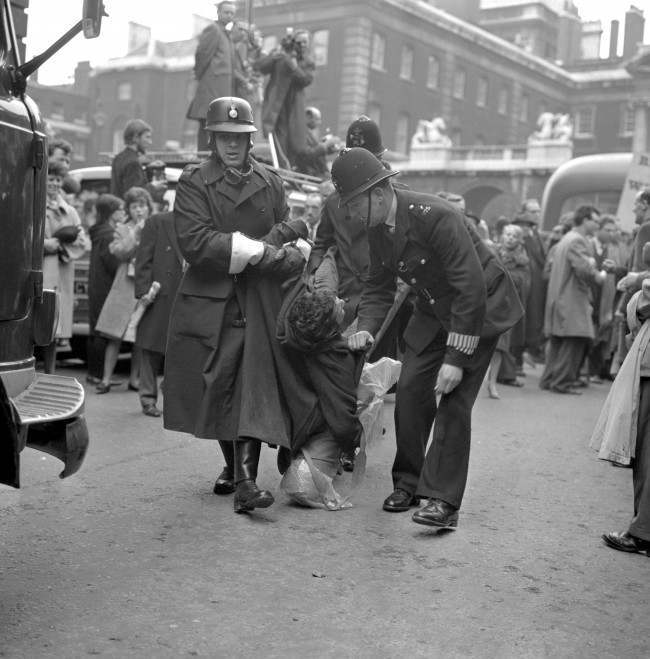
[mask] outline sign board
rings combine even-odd
[[[632,162],[627,174],[619,202],[617,213],[622,228],[629,231],[634,227],[634,215],[633,210],[634,200],[638,192],[647,187],[650,188],[650,154],[646,153],[634,153]]]

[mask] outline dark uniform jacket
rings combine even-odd
[[[182,257],[177,243],[174,222],[173,212],[154,214],[145,223],[136,255],[135,272],[135,297],[139,298],[147,294],[154,280],[160,284],[160,289],[152,304],[147,308],[137,327],[136,344],[147,350],[164,353],[167,339],[167,332],[172,304],[182,276]]]
[[[294,439],[307,437],[316,418],[318,402],[314,394],[298,384],[291,365],[275,337],[276,321],[283,294],[280,282],[250,266],[237,276],[229,275],[233,232],[238,231],[250,237],[278,246],[297,237],[295,232],[285,221],[288,211],[281,178],[253,160],[253,173],[241,189],[235,188],[225,181],[223,167],[212,159],[201,164],[186,167],[177,186],[174,211],[178,246],[188,265],[182,279],[172,312],[166,353],[164,422],[166,428],[191,433],[198,437],[225,439],[245,437],[289,447]],[[220,343],[226,306],[235,295],[245,323],[243,354],[232,355],[231,372],[224,377],[216,365],[225,362]],[[233,367],[241,379],[241,401],[234,424],[236,437],[217,437],[215,431],[222,419],[224,409],[230,409],[234,392],[222,383],[231,381]]]
[[[112,162],[111,173],[111,194],[123,199],[126,191],[135,186],[145,188],[147,184],[147,177],[140,161],[137,151],[126,146],[125,149],[116,155]]]
[[[467,224],[462,214],[444,201],[430,195],[395,189],[397,200],[396,225],[392,235],[384,224],[369,230],[370,264],[367,284],[360,302],[358,329],[376,333],[393,302],[396,286],[395,277],[399,276],[418,293],[413,315],[404,333],[404,339],[411,348],[419,353],[429,346],[442,327],[448,334],[445,363],[463,367],[469,362],[481,336],[496,336],[510,327],[522,316],[521,305],[508,274],[494,255]],[[486,316],[489,293],[502,290],[505,281],[510,299],[494,299],[494,312]],[[498,330],[492,327],[492,321],[498,321]]]
[[[318,226],[315,243],[310,260],[310,270],[315,270],[320,264],[327,251],[333,247],[337,248],[334,256],[338,277],[338,296],[345,300],[345,321],[348,325],[355,317],[367,275],[370,259],[365,225],[361,222],[347,217],[345,208],[339,208],[339,193],[333,192],[325,201],[321,214],[321,220]]]

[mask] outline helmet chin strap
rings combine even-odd
[[[369,189],[367,195],[368,193],[368,206],[366,222],[367,227],[370,228],[371,209],[372,203],[372,198],[371,194],[373,189]]]

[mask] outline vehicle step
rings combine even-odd
[[[79,415],[83,411],[85,393],[81,384],[75,378],[38,373],[30,386],[13,399],[14,404],[23,425],[30,425],[36,423],[49,422],[69,418]]]

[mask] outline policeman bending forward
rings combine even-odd
[[[386,170],[380,161],[363,147],[345,150],[333,163],[332,179],[351,220],[367,223],[370,254],[369,272],[358,310],[358,331],[349,337],[349,346],[357,351],[369,345],[394,301],[398,275],[418,294],[414,312],[404,333],[406,348],[396,396],[395,419],[397,450],[392,472],[394,491],[382,504],[385,511],[400,512],[418,504],[421,497],[430,501],[412,515],[415,522],[440,528],[456,528],[467,477],[470,449],[471,411],[499,337],[521,317],[523,311],[510,277],[458,210],[435,196],[392,188],[390,178],[398,172]],[[425,458],[425,448],[433,424],[433,440]]]

